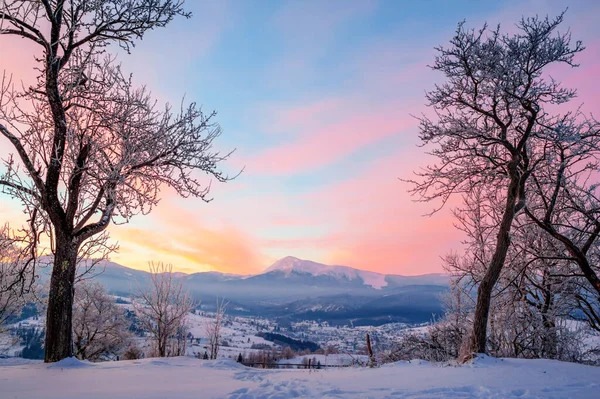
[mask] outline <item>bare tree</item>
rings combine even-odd
[[[142,328],[150,333],[153,343],[153,355],[161,357],[184,355],[186,346],[187,322],[187,316],[194,308],[194,302],[184,290],[182,282],[174,279],[171,265],[160,262],[156,264],[150,263],[151,280],[148,287],[138,289],[137,297],[134,303],[135,311],[139,318]]]
[[[579,289],[570,273],[574,264],[565,257],[560,244],[522,214],[515,221],[512,229],[511,242],[504,267],[492,293],[487,341],[488,353],[495,356],[537,358],[553,358],[565,360],[575,360],[582,354],[573,349],[581,342],[568,327],[569,320],[577,312],[576,299]],[[476,189],[470,196],[466,206],[455,211],[459,229],[466,234],[464,255],[452,254],[445,258],[445,268],[455,277],[452,286],[455,293],[447,304],[447,313],[442,325],[430,333],[430,339],[435,341],[435,354],[445,356],[457,348],[453,345],[447,345],[439,337],[454,336],[468,323],[472,324],[472,311],[475,307],[477,287],[486,274],[486,267],[493,252],[493,243],[501,216],[502,203],[496,199],[488,197],[482,200],[482,190]]]
[[[145,87],[136,88],[107,51],[113,43],[128,51],[150,30],[165,26],[176,17],[191,17],[183,8],[183,0],[112,0],[100,1],[78,0],[15,0],[2,2],[0,6],[0,35],[32,41],[39,51],[34,55],[39,75],[35,84],[30,87],[14,86],[5,73],[0,90],[0,134],[15,151],[4,163],[6,171],[0,178],[0,185],[11,195],[19,199],[30,216],[30,228],[38,238],[44,233],[48,236],[54,257],[47,313],[45,362],[57,361],[72,354],[72,309],[78,252],[86,242],[104,231],[110,223],[126,223],[136,214],[148,214],[157,203],[161,186],[168,186],[184,197],[193,196],[208,201],[209,186],[198,180],[197,172],[203,172],[221,182],[229,179],[217,167],[227,156],[212,150],[212,144],[222,131],[213,121],[214,112],[206,116],[194,102],[175,111],[168,105],[161,109]]]
[[[0,327],[12,316],[21,309],[23,305],[32,298],[35,276],[35,259],[28,256],[29,252],[26,239],[17,235],[10,228],[8,224],[0,227]]]
[[[225,314],[227,303],[222,299],[219,303],[219,299],[217,299],[216,307],[215,316],[214,320],[207,323],[205,327],[205,331],[208,342],[209,350],[209,359],[217,359],[218,354],[221,343],[221,330]]]
[[[75,350],[75,356],[80,359],[85,359],[96,361],[106,357],[116,356],[128,347],[130,339],[128,324],[125,318],[123,309],[116,304],[115,299],[108,295],[102,286],[97,283],[84,282],[76,285],[74,302],[73,331]]]
[[[580,362],[585,359],[584,340],[585,336],[580,329],[574,329],[571,318],[576,310],[572,280],[556,275],[569,265],[552,255],[556,253],[555,243],[544,232],[530,225],[515,225],[506,264],[492,294],[487,340],[488,353],[497,357],[547,358]],[[445,297],[446,312],[444,317],[429,327],[425,334],[410,334],[399,341],[388,356],[391,361],[419,358],[434,361],[446,361],[457,358],[472,325],[477,285],[486,271],[468,250],[463,257],[455,254],[446,257],[446,268],[454,277],[451,293]]]
[[[574,67],[573,56],[584,49],[579,41],[571,48],[569,33],[561,34],[555,31],[563,20],[563,14],[554,19],[527,18],[517,24],[519,32],[512,36],[500,34],[500,29],[490,30],[485,25],[480,31],[468,30],[460,23],[449,48],[440,47],[432,69],[443,72],[448,82],[437,86],[426,97],[436,113],[437,121],[421,117],[420,137],[424,145],[436,145],[431,152],[440,161],[417,174],[421,180],[413,182],[412,193],[419,195],[422,201],[441,200],[443,206],[451,195],[458,193],[468,194],[478,186],[495,193],[504,203],[490,261],[478,286],[477,302],[472,332],[466,346],[465,360],[475,352],[486,352],[486,338],[492,291],[502,271],[510,244],[510,234],[514,218],[525,205],[527,180],[542,158],[535,150],[535,140],[548,116],[544,105],[565,103],[575,96],[575,92],[561,87],[558,81],[545,78],[544,71],[549,65],[561,63]]]
[[[592,327],[600,331],[600,192],[597,180],[597,172],[600,168],[600,123],[579,113],[574,113],[562,118],[547,129],[544,161],[532,176],[529,200],[525,212],[535,225],[545,232],[563,248],[561,258],[576,265],[578,269],[562,277],[577,277],[589,283],[581,286],[582,291],[578,295],[578,300]]]

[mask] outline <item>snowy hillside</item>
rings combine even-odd
[[[276,271],[281,271],[289,275],[291,272],[309,274],[315,276],[325,275],[333,277],[337,279],[352,281],[353,280],[362,280],[363,283],[379,290],[389,284],[386,280],[386,275],[378,273],[355,269],[345,266],[330,266],[306,260],[302,260],[291,256],[288,256],[276,262],[271,266],[265,270],[265,274]]]
[[[349,399],[418,398],[570,398],[587,399],[597,398],[600,378],[600,368],[547,360],[498,359],[486,358],[476,360],[474,364],[460,367],[435,365],[424,362],[396,363],[373,369],[365,368],[350,368],[319,370],[265,370],[248,368],[229,360],[205,361],[192,358],[171,358],[99,363],[95,364],[69,359],[50,365],[34,364],[3,366],[0,358],[0,381],[3,398],[34,398],[61,399],[90,398],[99,399],[165,398],[176,399],[198,398],[231,399],[345,398]]]

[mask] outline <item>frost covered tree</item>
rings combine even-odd
[[[485,352],[488,321],[492,292],[504,266],[510,243],[510,234],[515,217],[526,205],[526,182],[542,158],[535,150],[537,136],[549,119],[547,106],[565,103],[575,96],[575,91],[563,88],[556,80],[546,78],[546,69],[553,64],[564,64],[575,67],[573,56],[584,49],[580,42],[571,45],[570,34],[556,31],[563,20],[562,14],[556,18],[524,18],[517,24],[518,32],[512,35],[500,34],[500,27],[491,30],[486,26],[479,30],[469,30],[461,22],[449,47],[437,47],[438,54],[432,68],[443,73],[447,80],[426,95],[429,103],[435,112],[435,119],[422,116],[420,126],[420,138],[424,145],[433,145],[431,152],[438,160],[436,164],[427,166],[418,176],[411,191],[425,201],[440,200],[443,206],[453,194],[469,194],[477,187],[482,187],[502,199],[503,207],[489,262],[485,265],[485,272],[478,286],[477,301],[471,335],[465,346],[465,359],[478,352]]]
[[[102,285],[85,281],[76,285],[74,302],[73,331],[75,351],[75,356],[80,359],[85,359],[96,361],[108,356],[116,356],[129,346],[130,337],[127,320],[125,318],[123,309],[117,305],[115,299],[108,295]]]
[[[217,359],[219,350],[221,343],[221,332],[225,315],[227,303],[222,299],[220,303],[218,299],[217,300],[215,316],[214,320],[207,323],[205,327],[205,332],[208,342],[209,352],[209,359]]]
[[[573,328],[572,318],[577,312],[576,296],[579,290],[572,278],[564,278],[571,265],[562,258],[560,244],[525,218],[520,218],[515,222],[505,266],[492,293],[487,340],[487,350],[490,355],[501,357],[544,358],[581,362],[586,358],[585,348],[586,328]],[[445,268],[453,277],[451,292],[444,297],[445,315],[428,328],[425,334],[409,334],[399,341],[387,357],[392,361],[418,358],[433,361],[448,361],[457,357],[472,325],[478,284],[484,276],[489,259],[488,250],[493,245],[481,243],[487,240],[493,243],[494,229],[480,223],[481,216],[488,213],[484,211],[477,212],[471,207],[468,213],[460,212],[459,224],[467,234],[465,241],[468,249],[462,254],[453,253],[445,257]]]
[[[569,328],[569,321],[577,311],[577,297],[579,288],[571,274],[573,263],[563,256],[561,244],[521,214],[513,223],[511,240],[504,267],[494,288],[491,297],[487,344],[488,354],[505,357],[550,358],[573,361],[581,358],[581,338]],[[465,338],[468,324],[472,324],[479,283],[484,278],[494,247],[494,243],[502,213],[502,198],[482,197],[483,193],[491,193],[477,188],[468,197],[467,205],[455,210],[457,225],[466,237],[463,242],[465,246],[464,254],[453,253],[445,257],[445,268],[453,277],[453,294],[449,298],[446,317],[433,331],[430,338],[444,351],[433,352],[439,356],[455,352],[457,332]]]
[[[23,306],[32,298],[34,285],[35,271],[35,258],[28,255],[31,248],[26,244],[27,240],[13,231],[8,224],[0,227],[0,328],[11,316],[20,311]]]
[[[550,125],[545,133],[544,160],[531,176],[530,193],[525,213],[536,226],[547,233],[562,250],[556,256],[577,266],[561,274],[565,278],[578,278],[580,291],[577,295],[578,302],[590,325],[600,332],[600,190],[596,174],[600,168],[600,123],[591,117],[587,117],[579,111],[559,119]]]
[[[147,287],[140,287],[134,302],[135,311],[140,321],[142,328],[150,334],[153,346],[151,355],[161,357],[185,355],[187,328],[187,316],[194,308],[194,303],[190,296],[184,291],[182,282],[175,279],[172,270],[172,265],[160,262],[156,264],[150,262],[150,282]]]
[[[46,233],[54,256],[47,311],[45,350],[45,362],[53,362],[72,355],[72,311],[77,258],[80,248],[89,240],[102,234],[110,223],[126,223],[136,214],[147,214],[159,201],[161,187],[167,186],[183,197],[198,197],[208,202],[209,186],[199,179],[200,171],[219,181],[229,180],[217,167],[227,156],[212,150],[212,143],[220,134],[219,126],[194,103],[175,109],[168,105],[161,108],[145,87],[135,87],[130,77],[123,73],[109,50],[116,45],[127,51],[150,30],[165,26],[177,17],[191,17],[183,8],[183,0],[15,0],[0,2],[0,33],[5,41],[14,38],[32,42],[38,50],[34,55],[38,80],[31,86],[14,85],[5,73],[0,90],[0,145],[12,148],[13,152],[4,162],[4,172],[0,177],[0,188],[21,201],[29,215],[30,228],[37,238]]]

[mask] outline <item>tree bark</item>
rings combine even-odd
[[[369,357],[369,363],[370,367],[375,367],[375,363],[376,363],[372,348],[371,343],[370,336],[367,332],[366,337],[367,349]]]
[[[477,301],[473,324],[473,329],[469,339],[467,351],[463,352],[461,361],[466,361],[470,359],[473,353],[486,353],[487,331],[488,320],[492,294],[493,289],[499,277],[505,262],[506,257],[510,244],[510,232],[514,218],[516,214],[517,201],[519,200],[519,192],[521,180],[521,176],[516,170],[516,164],[513,159],[512,165],[509,165],[509,169],[512,169],[510,181],[508,188],[505,210],[503,215],[498,234],[495,251],[489,266],[478,288]]]
[[[74,283],[75,277],[78,246],[69,238],[58,239],[54,260],[54,264],[51,278],[47,312],[45,344],[45,362],[55,362],[67,357],[73,357],[72,314],[74,295]]]

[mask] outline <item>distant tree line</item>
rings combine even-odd
[[[269,332],[261,332],[256,335],[266,340],[272,342],[277,345],[284,347],[289,347],[295,351],[309,350],[310,352],[314,352],[320,349],[319,345],[311,341],[299,340],[285,336],[280,334]]]

